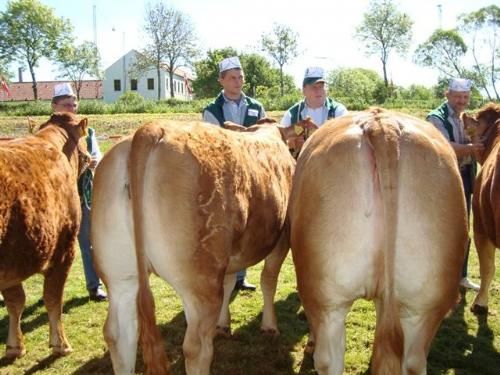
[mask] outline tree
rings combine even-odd
[[[278,64],[280,73],[280,85],[281,95],[284,95],[284,83],[283,66],[289,62],[298,55],[298,34],[289,27],[285,25],[274,24],[272,33],[261,35],[261,41],[263,50],[269,54]]]
[[[436,68],[445,76],[450,77],[455,76],[466,77],[466,70],[462,65],[461,60],[467,51],[467,46],[456,30],[444,30],[438,29],[422,44],[418,46],[414,54],[414,60],[418,65]]]
[[[182,66],[190,66],[198,53],[196,45],[196,37],[194,27],[188,17],[181,12],[169,6],[164,2],[160,1],[152,5],[148,5],[146,10],[144,30],[150,41],[138,56],[137,61],[133,69],[139,72],[147,70],[154,66],[157,72],[158,83],[160,80],[160,74],[162,67],[169,73],[170,93],[171,97],[174,98],[173,77],[175,71]],[[158,101],[161,97],[161,86],[163,85],[158,84]]]
[[[99,78],[102,76],[101,72],[99,68],[100,64],[100,56],[96,45],[92,42],[87,41],[77,46],[69,46],[62,48],[59,50],[57,59],[59,64],[61,73],[58,78],[68,77],[73,82],[78,100],[80,99],[80,92],[83,83],[83,79],[87,76],[91,76]]]
[[[356,30],[355,37],[365,43],[366,53],[368,56],[375,55],[379,55],[383,70],[384,83],[387,89],[389,82],[387,76],[387,65],[390,53],[393,51],[401,55],[405,55],[409,47],[412,36],[412,28],[413,22],[407,14],[398,11],[392,0],[372,0],[360,26]]]
[[[250,54],[245,54],[240,57],[245,75],[245,79],[244,92],[253,97],[256,95],[258,85],[259,86],[271,87],[281,82],[279,76],[276,71],[265,58],[255,53]]]
[[[332,71],[328,76],[329,90],[329,94],[336,98],[340,98],[344,97],[356,101],[358,106],[365,107],[374,103],[377,85],[382,84],[382,80],[378,74],[372,70],[360,68],[339,68]]]
[[[37,0],[14,0],[7,3],[7,7],[6,11],[0,13],[0,56],[8,55],[17,61],[27,63],[33,82],[33,93],[36,101],[38,98],[37,85],[35,73],[35,69],[38,65],[40,61],[44,57],[50,59],[54,57],[59,49],[71,42],[72,27],[67,19],[60,18],[55,16],[53,9],[44,5]]]
[[[495,92],[496,100],[500,100],[499,93],[496,87],[496,82],[498,78],[499,69],[496,65],[496,61],[500,54],[498,43],[500,23],[500,9],[497,5],[493,5],[482,8],[475,12],[464,14],[459,17],[459,29],[467,36],[471,37],[471,53],[474,61],[473,68],[476,75],[476,84],[484,90],[491,101],[493,98],[489,91],[489,87]],[[481,56],[485,57],[482,60]]]
[[[6,81],[10,81],[12,79],[12,75],[8,67],[9,63],[6,58],[1,58],[0,56],[0,77],[3,77]]]

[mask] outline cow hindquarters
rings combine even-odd
[[[474,238],[475,245],[478,253],[480,268],[481,283],[479,292],[478,293],[471,308],[471,311],[477,314],[486,314],[488,311],[488,292],[495,273],[495,246],[484,233],[475,231]]]

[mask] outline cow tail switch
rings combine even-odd
[[[385,248],[380,255],[384,257],[381,261],[383,268],[382,276],[379,282],[379,291],[381,299],[380,310],[376,314],[381,317],[376,327],[373,360],[373,372],[379,374],[395,374],[401,371],[401,361],[404,344],[404,336],[400,322],[398,304],[394,296],[395,252],[397,227],[398,171],[400,127],[392,122],[388,122],[384,117],[384,113],[374,112],[375,121],[370,121],[368,126],[363,127],[364,134],[372,149],[374,158],[375,168],[381,196],[384,221],[383,240],[382,244]]]
[[[147,374],[168,374],[168,362],[160,332],[156,324],[154,300],[149,283],[148,261],[145,254],[143,205],[144,193],[144,177],[149,156],[158,143],[163,139],[165,129],[153,124],[142,126],[134,135],[129,159],[130,191],[132,202],[135,244],[137,258],[139,285],[137,304],[140,342]]]

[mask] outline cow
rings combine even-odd
[[[74,256],[74,247],[80,220],[80,208],[76,182],[79,175],[90,161],[90,157],[86,152],[85,142],[79,142],[86,132],[87,120],[78,121],[72,114],[59,113],[51,116],[35,135],[0,143],[0,288],[9,316],[9,328],[6,349],[6,357],[14,358],[23,356],[26,351],[20,325],[21,316],[25,303],[25,297],[22,282],[35,273],[42,273],[44,277],[43,298],[48,313],[50,332],[49,344],[54,354],[65,355],[72,350],[65,336],[61,319],[63,290]]]
[[[426,359],[431,342],[443,317],[457,301],[461,268],[463,263],[467,232],[465,201],[456,158],[448,142],[432,125],[411,116],[373,108],[363,112],[350,114],[330,121],[314,133],[305,144],[297,161],[289,207],[291,246],[299,293],[311,330],[311,345],[314,351],[314,365],[319,374],[342,374],[344,366],[345,336],[345,318],[353,302],[359,298],[374,300],[377,316],[372,366],[373,374],[421,374],[426,372]]]
[[[467,129],[472,129],[473,137],[485,143],[485,150],[478,156],[477,160],[482,166],[474,183],[473,198],[472,202],[474,242],[478,253],[480,268],[481,284],[480,289],[471,307],[471,311],[477,314],[488,314],[488,291],[495,273],[495,248],[500,248],[500,165],[498,165],[500,157],[500,104],[488,103],[478,111],[475,119],[467,115],[462,116]]]
[[[190,374],[208,374],[213,354],[213,338],[216,332],[229,334],[230,330],[229,300],[235,281],[235,272],[265,259],[261,280],[264,303],[261,330],[273,334],[279,334],[273,304],[279,270],[289,248],[284,224],[295,163],[284,141],[294,129],[284,129],[271,125],[255,125],[246,129],[234,124],[226,124],[231,130],[199,122],[158,121],[143,125],[130,137],[115,145],[104,157],[97,168],[94,184],[91,234],[97,271],[107,287],[109,298],[109,308],[104,330],[104,336],[110,351],[114,372],[121,374],[134,372],[139,331],[144,361],[148,372],[152,374],[168,373],[168,365],[158,329],[155,324],[153,299],[148,281],[149,274],[154,273],[171,284],[182,299],[187,325],[183,346],[186,372]]]

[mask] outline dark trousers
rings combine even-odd
[[[474,181],[474,177],[472,169],[472,165],[467,165],[460,168],[460,172],[462,180],[463,185],[467,211],[467,220],[469,226],[469,224],[471,205],[471,201]],[[464,264],[462,271],[462,277],[467,277],[468,260],[471,240],[468,238],[466,247]]]

